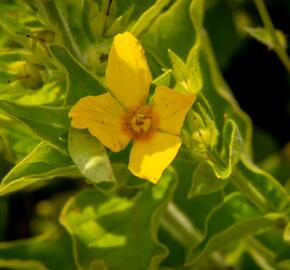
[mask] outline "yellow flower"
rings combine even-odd
[[[110,92],[97,96],[88,96],[81,99],[74,105],[69,114],[72,119],[72,127],[79,129],[88,129],[90,133],[101,141],[101,143],[114,152],[122,151],[132,139],[133,143],[129,159],[129,170],[135,175],[141,178],[146,179],[154,183],[158,181],[163,171],[169,165],[176,155],[181,145],[181,140],[179,135],[186,113],[192,105],[195,99],[195,95],[189,94],[185,95],[175,91],[165,86],[159,86],[157,87],[150,103],[148,103],[149,89],[152,78],[143,50],[137,39],[130,32],[116,35],[109,56],[106,77],[107,84]]]

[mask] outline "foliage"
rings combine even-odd
[[[285,159],[274,153],[258,166],[253,160],[252,127],[251,119],[239,106],[222,75],[211,44],[212,39],[222,67],[226,65],[246,33],[269,48],[274,50],[286,68],[288,64],[286,35],[272,27],[260,1],[255,1],[266,23],[262,28],[251,24],[245,25],[240,34],[235,30],[234,19],[227,12],[227,1],[182,0],[132,0],[128,1],[94,0],[31,0],[0,1],[0,149],[1,153],[0,210],[0,240],[4,239],[9,214],[8,199],[21,192],[31,193],[48,188],[53,190],[51,198],[39,202],[33,215],[29,238],[0,242],[0,267],[7,269],[131,269],[229,269],[290,269],[290,246],[289,145],[285,149]],[[188,113],[181,132],[182,146],[175,159],[156,185],[133,176],[127,168],[131,144],[120,153],[111,152],[85,130],[72,129],[68,113],[70,109],[81,97],[106,93],[105,71],[109,52],[114,35],[129,30],[139,39],[145,51],[153,77],[152,84],[169,86],[178,92],[196,94],[196,101]],[[224,38],[223,43],[229,48],[219,53],[220,40],[211,35],[213,25],[207,26],[212,18],[205,18],[207,12],[223,14],[220,23],[227,29],[216,33]],[[56,186],[64,179],[69,179],[69,189],[59,191]]]

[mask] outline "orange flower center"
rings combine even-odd
[[[132,118],[130,123],[132,130],[138,133],[145,133],[149,130],[151,125],[151,121],[150,118],[145,115],[138,113],[136,113]]]
[[[126,114],[123,119],[123,130],[128,134],[135,139],[140,140],[145,140],[151,138],[152,135],[155,131],[157,127],[158,123],[158,119],[157,114],[153,112],[152,107],[148,106],[143,106],[135,109],[129,110]]]

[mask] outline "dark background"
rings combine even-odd
[[[265,139],[268,143],[268,147],[277,148],[281,148],[289,141],[290,127],[290,77],[280,61],[272,50],[243,33],[243,24],[249,24],[253,27],[261,27],[262,23],[255,5],[253,1],[243,1],[235,0],[233,1],[222,0],[218,1],[211,1],[214,3],[207,10],[205,23],[210,35],[217,58],[224,75],[232,90],[242,109],[248,113],[252,120],[254,125],[254,147],[259,147]],[[290,0],[270,0],[265,2],[273,22],[276,28],[284,32],[289,44],[290,24]],[[248,22],[244,23],[246,17]]]

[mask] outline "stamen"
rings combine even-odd
[[[142,114],[136,113],[133,117],[130,124],[131,124],[131,127],[135,132],[140,133],[146,133],[150,128],[151,124],[151,120],[149,118]]]
[[[122,125],[123,127],[124,132],[125,132],[134,139],[137,140],[146,140],[151,138],[157,129],[158,127],[159,119],[150,106],[141,106],[128,111],[124,116]]]

